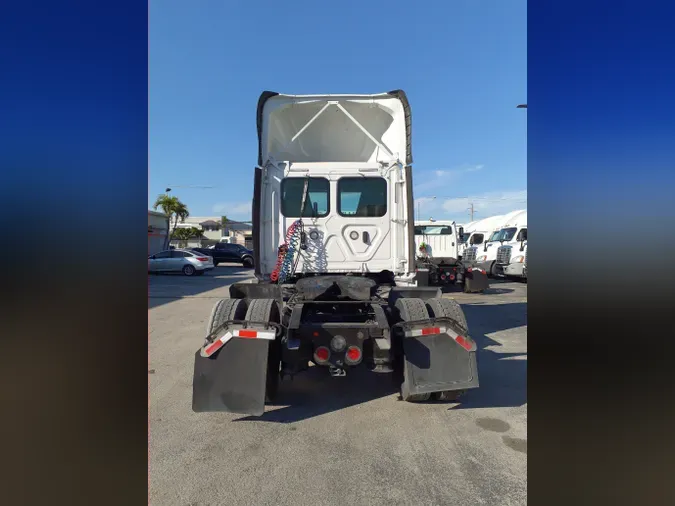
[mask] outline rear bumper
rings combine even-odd
[[[212,264],[207,264],[203,265],[194,265],[195,268],[200,271],[208,271],[214,269],[214,265]]]

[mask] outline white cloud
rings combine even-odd
[[[445,199],[441,198],[436,199],[424,198],[416,199],[416,207],[419,202],[421,219],[426,219],[431,216],[436,219],[454,220],[464,224],[470,221],[469,207],[472,203],[474,207],[474,220],[485,218],[527,208],[527,190],[514,191],[491,192],[470,196]]]
[[[250,218],[252,205],[251,202],[234,203],[230,202],[224,203],[217,203],[212,208],[213,213],[227,216],[233,218]]]
[[[414,186],[414,192],[417,194],[422,194],[433,191],[439,188],[445,187],[460,178],[463,174],[483,170],[484,166],[480,164],[476,165],[464,164],[452,169],[437,169],[431,172],[425,171],[426,172],[413,173],[413,180],[416,184]]]

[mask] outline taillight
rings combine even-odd
[[[315,361],[317,364],[322,363],[324,363],[328,361],[330,356],[330,352],[327,347],[321,346],[316,349],[314,353],[314,357]]]
[[[197,260],[203,262],[207,262],[209,259],[209,257],[197,257]]]
[[[362,356],[362,352],[360,348],[356,346],[350,346],[347,350],[345,357],[347,362],[350,364],[356,364],[361,361]]]
[[[449,277],[449,278],[452,282],[455,278],[455,277],[452,273]]]
[[[444,274],[442,274],[441,277],[442,280],[445,280],[446,279],[446,275]]]

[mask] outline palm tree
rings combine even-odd
[[[154,211],[160,208],[167,216],[167,229],[171,228],[171,222],[173,219],[173,228],[170,234],[168,234],[165,243],[165,249],[167,249],[177,227],[178,222],[184,222],[189,215],[188,207],[177,198],[177,197],[166,194],[160,194],[157,198],[153,206]]]

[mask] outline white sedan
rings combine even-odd
[[[157,253],[148,257],[148,272],[181,272],[187,276],[200,275],[209,270],[214,268],[213,257],[188,249],[172,249]]]

